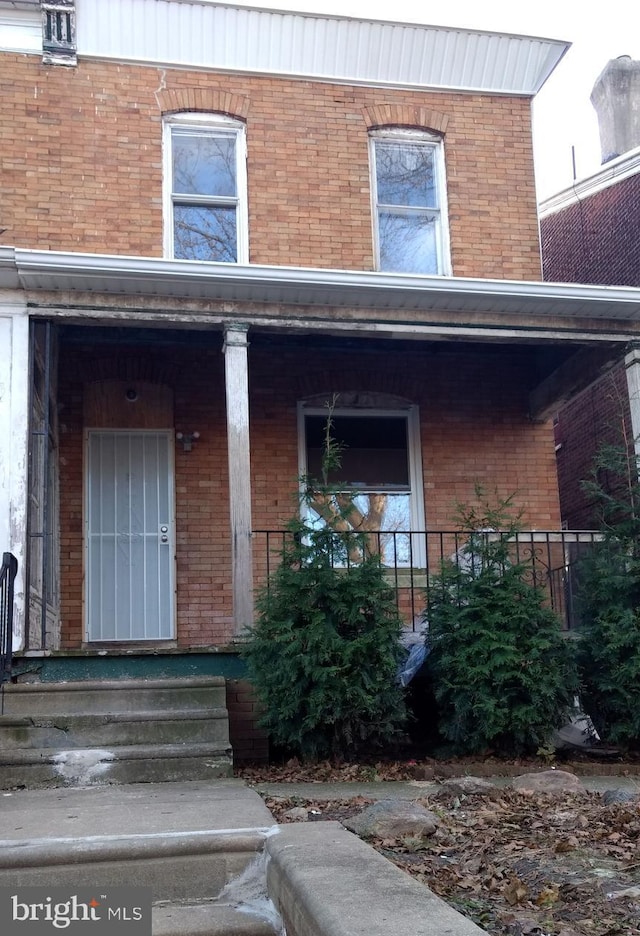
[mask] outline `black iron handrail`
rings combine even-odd
[[[17,559],[10,552],[4,552],[2,558],[2,565],[0,569],[0,685],[10,677],[12,661],[12,641],[14,602],[14,583],[18,567]]]
[[[528,580],[534,585],[544,589],[549,605],[558,615],[564,629],[574,629],[579,623],[575,603],[577,571],[581,557],[603,537],[595,531],[519,531],[506,533],[495,531],[353,531],[337,534],[343,539],[333,564],[344,569],[357,562],[362,549],[379,554],[386,569],[389,582],[395,590],[398,608],[409,625],[419,628],[424,617],[434,574],[439,572],[445,560],[472,570],[476,568],[481,552],[475,555],[473,544],[481,539],[504,541],[507,560],[523,565]],[[284,546],[293,533],[285,530],[257,530],[252,533],[258,584],[267,584]]]

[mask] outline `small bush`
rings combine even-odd
[[[339,450],[330,437],[331,419],[329,414],[323,483],[306,485],[305,499],[332,506],[326,513],[324,525],[317,527],[298,518],[291,519],[280,555],[280,565],[257,599],[258,619],[244,650],[250,678],[263,711],[261,722],[275,744],[304,759],[349,758],[364,750],[390,743],[399,736],[406,717],[403,694],[396,677],[401,650],[399,643],[401,624],[393,590],[387,583],[379,555],[369,551],[366,533],[358,533],[348,526],[349,498],[341,491],[337,497],[326,482],[330,468],[339,458]]]
[[[466,546],[454,560],[445,562],[439,575],[431,582],[427,612],[429,657],[428,661],[439,711],[441,733],[462,753],[478,753],[488,749],[503,753],[534,753],[565,719],[578,686],[572,644],[562,636],[559,620],[545,604],[545,592],[526,579],[530,570],[514,559],[509,545],[520,524],[510,513],[510,501],[501,501],[496,508],[483,503],[479,507],[460,505],[457,518],[462,530],[472,530]],[[494,538],[482,530],[501,529],[503,534]],[[480,501],[484,492],[477,490]]]
[[[620,445],[605,445],[597,453],[591,479],[584,483],[585,489],[594,496],[599,507],[603,539],[579,565],[579,605],[581,624],[579,631],[578,657],[584,690],[583,695],[585,710],[589,712],[603,740],[635,747],[640,743],[640,494],[637,458],[632,447],[623,439]]]

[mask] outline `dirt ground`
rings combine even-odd
[[[606,806],[600,793],[527,795],[510,789],[497,789],[490,795],[455,795],[443,789],[419,801],[439,816],[440,824],[435,836],[423,839],[371,840],[375,848],[494,936],[640,936],[640,799]],[[256,781],[411,779],[431,765],[406,764],[333,767],[327,764],[304,768],[292,761],[284,767],[256,770],[244,779]],[[310,821],[343,820],[362,810],[369,802],[362,798],[331,801],[282,796],[265,798],[277,821],[289,821],[284,814],[294,805],[308,808]],[[533,765],[517,763],[502,766],[509,774],[526,772]],[[636,768],[623,772],[637,774]]]

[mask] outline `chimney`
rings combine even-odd
[[[609,61],[595,83],[590,98],[598,117],[601,151],[601,160],[603,164],[640,145],[640,61],[633,60],[628,54]]]

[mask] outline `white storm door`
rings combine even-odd
[[[110,431],[90,430],[87,437],[86,578],[87,641],[137,641],[174,639],[175,634],[175,577],[173,439],[172,433],[156,431]]]

